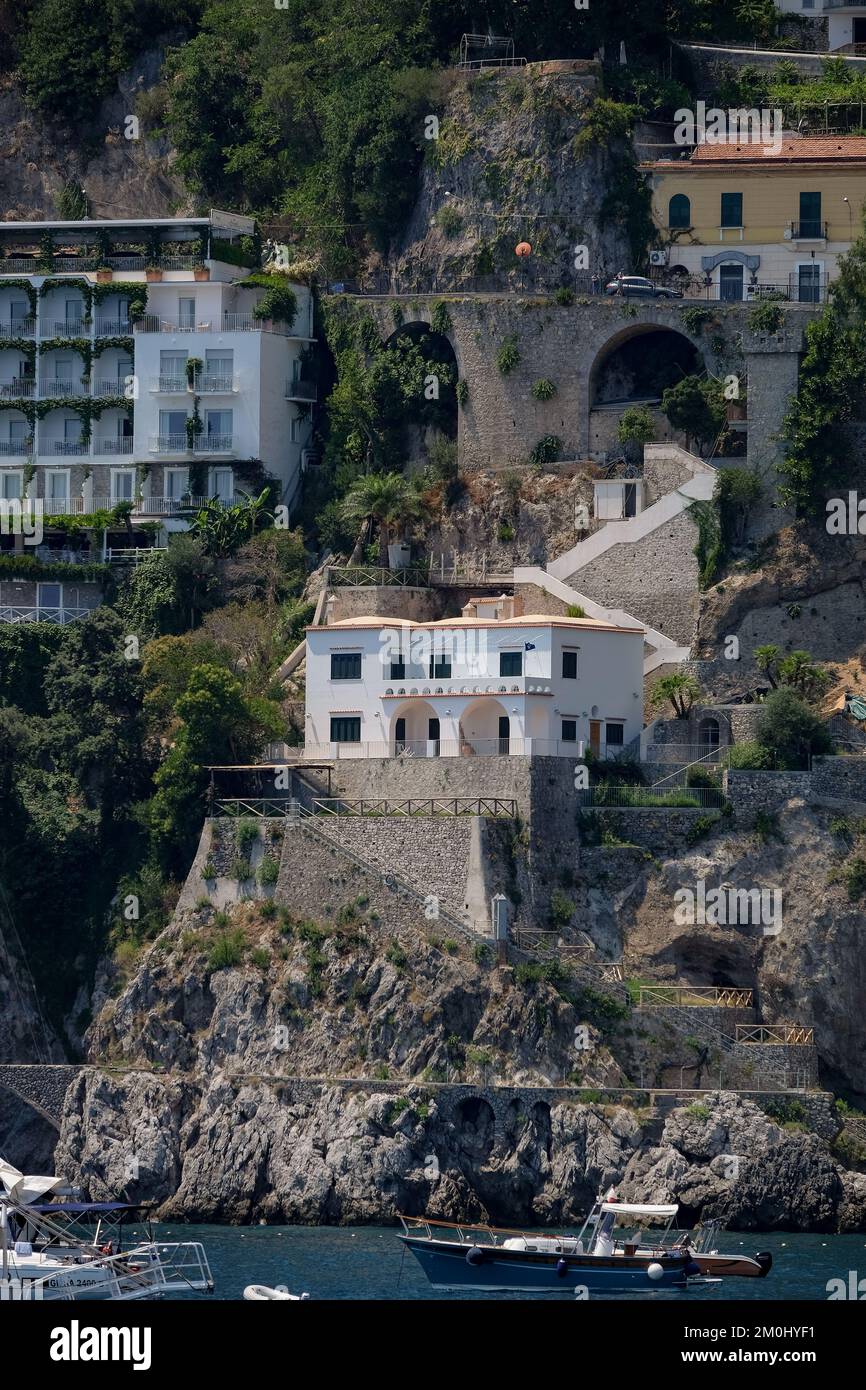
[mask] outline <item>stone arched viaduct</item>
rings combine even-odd
[[[730,370],[732,362],[745,360],[748,382],[749,464],[763,474],[779,459],[778,433],[796,385],[803,330],[816,311],[808,306],[782,306],[782,328],[776,333],[751,331],[748,322],[752,305],[709,303],[713,319],[689,327],[688,305],[680,301],[624,302],[615,298],[595,298],[560,307],[551,297],[455,294],[408,297],[372,297],[352,300],[355,308],[373,317],[383,342],[393,335],[396,321],[430,324],[435,305],[444,304],[451,322],[446,334],[454,349],[460,379],[468,385],[468,399],[459,409],[458,447],[461,468],[494,467],[523,462],[542,435],[556,435],[562,440],[561,459],[590,457],[590,396],[593,370],[601,359],[627,337],[654,329],[672,330],[692,343],[710,370],[718,375]],[[507,376],[497,370],[497,352],[509,338],[514,338],[521,360]],[[536,401],[531,394],[532,384],[543,377],[554,382],[558,391],[550,401]]]

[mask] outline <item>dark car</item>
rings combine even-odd
[[[611,280],[605,287],[605,293],[609,295],[620,294],[629,297],[657,298],[678,299],[683,297],[681,292],[670,287],[655,284],[647,278],[638,276],[625,276]]]

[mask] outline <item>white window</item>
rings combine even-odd
[[[134,375],[134,365],[132,359],[124,358],[119,358],[117,364],[117,374],[118,392],[122,395],[126,377]]]
[[[205,414],[205,432],[208,439],[218,439],[225,442],[224,447],[231,447],[233,420],[233,412],[229,410],[207,410]]]
[[[47,470],[45,477],[45,492],[46,498],[54,501],[67,500],[69,493],[69,475],[67,471]]]
[[[290,442],[297,443],[301,441],[302,434],[301,433],[302,422],[300,418],[296,416],[290,420]]]
[[[211,488],[211,496],[216,499],[231,502],[234,494],[233,469],[212,469]]]
[[[182,298],[178,299],[178,325],[180,329],[188,331],[193,330],[195,326],[195,298]]]
[[[39,582],[37,586],[37,605],[41,615],[44,611],[46,617],[59,617],[63,601],[63,589],[60,583]]]
[[[76,445],[81,442],[82,426],[82,422],[80,418],[76,416],[74,417],[66,417],[63,422],[64,432],[64,443],[72,445]]]
[[[73,378],[73,359],[70,357],[59,357],[54,359],[54,374],[55,380],[71,383]]]
[[[111,496],[113,502],[132,501],[134,492],[134,470],[111,469]]]
[[[176,383],[186,388],[186,367],[188,354],[184,352],[161,351],[159,372],[160,378],[160,384],[163,389],[170,389]]]
[[[169,442],[166,446],[175,449],[186,449],[186,426],[187,416],[185,411],[170,411],[160,410],[159,415],[159,430],[160,438]]]
[[[9,435],[10,441],[22,442],[29,438],[28,429],[28,422],[25,420],[11,420],[9,423]]]
[[[188,492],[189,486],[187,469],[176,468],[178,469],[166,469],[164,476],[164,496],[169,499],[178,500]]]
[[[22,497],[22,483],[23,475],[19,472],[3,471],[0,475],[0,495],[4,499],[10,500]]]
[[[10,319],[13,326],[18,325],[24,320],[31,316],[30,311],[30,306],[28,300],[12,300],[10,306]]]
[[[65,300],[65,320],[67,328],[73,328],[77,329],[81,322],[82,316],[82,301],[79,299]]]

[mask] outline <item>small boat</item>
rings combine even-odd
[[[291,1293],[283,1286],[272,1287],[260,1285],[249,1285],[244,1288],[243,1298],[248,1301],[281,1300],[300,1301],[309,1300],[309,1295],[306,1291],[300,1295],[295,1295]]]
[[[550,1235],[400,1216],[404,1232],[399,1238],[412,1251],[434,1288],[527,1292],[567,1292],[581,1296],[593,1292],[635,1291],[665,1288],[683,1288],[702,1274],[687,1248],[639,1248],[639,1241],[616,1241],[614,1231],[617,1218],[629,1218],[629,1225],[666,1220],[669,1228],[678,1210],[678,1205],[630,1204],[598,1198],[577,1236]]]
[[[613,1191],[597,1199],[577,1236],[552,1235],[400,1216],[404,1231],[400,1238],[417,1259],[435,1288],[470,1288],[493,1291],[614,1291],[685,1287],[729,1277],[765,1277],[772,1266],[772,1256],[765,1251],[752,1256],[726,1255],[711,1247],[718,1234],[718,1223],[708,1222],[698,1233],[677,1231],[674,1226],[679,1204],[619,1203]],[[664,1223],[656,1233],[643,1229],[654,1223]],[[622,1239],[615,1236],[617,1221],[623,1223]]]
[[[133,1208],[123,1203],[98,1203],[38,1200],[59,1192],[60,1178],[27,1176],[0,1159],[0,1299],[18,1301],[131,1301],[159,1298],[172,1293],[213,1292],[213,1280],[203,1246],[197,1242],[138,1242],[126,1251],[122,1250],[122,1216]],[[95,1230],[80,1231],[82,1226],[95,1221]]]

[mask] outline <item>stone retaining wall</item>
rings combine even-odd
[[[759,812],[774,813],[792,798],[809,798],[812,788],[812,775],[808,772],[790,772],[746,771],[725,769],[723,776],[723,790],[734,806],[734,817],[739,822],[750,824]]]
[[[844,800],[866,801],[866,757],[821,757],[814,760],[812,768],[811,791],[814,797]]]

